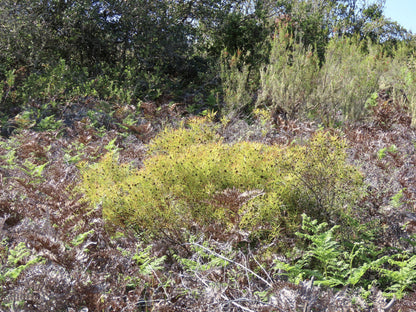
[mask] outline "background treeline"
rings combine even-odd
[[[82,97],[93,97],[107,102],[107,109],[113,109],[115,105],[133,105],[137,107],[144,101],[155,100],[181,102],[187,105],[188,111],[199,113],[208,109],[216,110],[229,117],[249,112],[256,106],[267,107],[291,117],[311,117],[326,123],[335,122],[340,112],[346,117],[363,117],[367,100],[381,88],[393,91],[395,81],[402,79],[409,88],[401,86],[401,96],[412,102],[414,38],[409,32],[383,16],[383,1],[334,0],[230,1],[203,0],[199,1],[146,1],[142,0],[122,1],[62,1],[5,1],[0,2],[1,33],[0,42],[0,116],[5,134],[13,118],[35,120],[37,125],[45,118],[58,118],[67,100]]]

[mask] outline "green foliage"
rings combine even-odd
[[[72,142],[69,147],[69,148],[65,150],[65,153],[63,158],[66,163],[73,164],[77,164],[85,155],[85,146],[86,145],[81,142]]]
[[[389,280],[389,285],[386,289],[387,293],[385,294],[390,297],[394,295],[398,298],[402,298],[406,290],[407,291],[412,290],[414,285],[416,281],[416,255],[409,257],[402,254],[397,254],[389,258],[388,262],[392,267],[392,269],[388,269],[380,268],[379,270],[381,274]],[[398,259],[400,260],[393,260]]]
[[[56,65],[46,65],[42,73],[43,74],[34,73],[29,76],[22,87],[22,96],[24,101],[39,100],[43,103],[52,100],[56,101],[63,97],[68,91],[73,89],[76,80],[72,79],[74,74],[82,74],[78,73],[69,67],[65,60],[61,59]],[[78,79],[82,77],[81,75]]]
[[[412,117],[412,126],[414,126],[416,121],[416,76],[415,71],[416,61],[414,48],[410,45],[406,45],[405,43],[400,43],[394,53],[394,57],[392,60],[388,60],[388,68],[383,75],[380,84],[380,88],[390,92],[393,100],[403,106],[408,107]]]
[[[313,117],[328,125],[334,124],[342,112],[344,119],[357,119],[366,115],[365,100],[378,91],[378,82],[383,58],[379,52],[386,49],[392,55],[402,55],[401,49],[413,50],[409,40],[397,45],[400,40],[409,38],[404,30],[383,18],[381,4],[357,3],[353,1],[332,1],[323,5],[315,1],[221,1],[217,0],[185,2],[135,0],[122,2],[94,2],[93,6],[89,1],[43,2],[25,0],[18,6],[9,0],[0,3],[0,15],[5,35],[0,40],[0,116],[6,120],[20,112],[29,111],[38,130],[54,130],[60,127],[61,113],[73,102],[90,97],[107,103],[110,108],[119,105],[134,105],[141,100],[153,100],[166,96],[177,99],[196,93],[201,98],[206,98],[209,106],[218,105],[227,118],[247,112],[258,93],[257,105],[271,106],[273,110],[283,110],[291,117]],[[414,74],[400,56],[385,78],[386,85],[396,85],[394,95],[411,105],[414,115]],[[203,109],[202,102],[196,96],[187,109],[193,113]],[[223,90],[223,103],[209,95],[212,90]],[[368,38],[373,44],[366,47]],[[224,50],[230,54],[224,57]]]
[[[16,165],[17,159],[16,153],[16,149],[13,145],[17,144],[15,140],[11,140],[8,142],[0,142],[0,146],[6,151],[7,151],[4,155],[0,155],[0,160],[4,160],[3,161],[2,167],[6,169],[12,169]]]
[[[95,231],[93,229],[84,233],[82,233],[76,236],[71,242],[74,247],[78,246],[84,243],[85,240],[89,235],[94,234]]]
[[[325,55],[325,62],[319,72],[319,77],[315,91],[312,98],[313,103],[316,105],[314,111],[321,118],[318,118],[327,124],[333,124],[336,118],[337,114],[342,113],[343,119],[357,120],[366,115],[366,101],[374,92],[378,91],[380,77],[383,72],[383,62],[378,60],[378,48],[370,43],[366,44],[369,47],[361,46],[366,43],[360,42],[354,38],[332,38],[329,43]],[[368,49],[369,53],[361,51],[364,48]]]
[[[333,287],[338,287],[370,284],[363,278],[367,271],[380,265],[387,260],[382,258],[373,262],[365,262],[366,257],[365,255],[368,251],[367,247],[360,243],[353,243],[352,248],[347,248],[346,245],[340,244],[337,237],[338,225],[326,230],[328,223],[320,223],[316,220],[312,220],[306,214],[302,214],[302,232],[295,232],[298,237],[308,242],[307,249],[302,253],[302,257],[293,264],[288,264],[281,261],[276,261],[276,269],[284,270],[291,280],[296,283],[314,277],[315,284]]]
[[[132,258],[140,268],[140,274],[145,275],[150,275],[154,273],[155,271],[162,270],[163,268],[163,264],[166,260],[166,256],[163,256],[159,258],[155,257],[151,255],[151,246],[147,246],[144,250],[140,251],[137,251],[137,252]]]
[[[298,237],[308,242],[306,250],[301,252],[301,257],[292,264],[281,261],[275,261],[275,269],[284,271],[290,280],[296,283],[314,277],[314,284],[332,287],[360,286],[365,288],[374,283],[374,279],[370,280],[367,271],[376,276],[376,280],[385,291],[385,295],[389,297],[395,296],[400,299],[406,290],[410,290],[416,279],[415,267],[416,263],[416,256],[409,257],[401,253],[390,256],[380,256],[380,252],[370,252],[371,246],[356,242],[350,243],[341,239],[341,234],[337,234],[339,228],[338,224],[327,230],[328,223],[319,223],[303,213],[302,232],[295,232]]]
[[[404,189],[401,189],[401,190],[391,197],[391,199],[390,203],[394,208],[398,208],[403,205],[402,199],[404,195],[403,193]]]
[[[300,213],[305,210],[313,217],[319,220],[343,223],[345,227],[350,223],[348,216],[354,204],[362,195],[362,176],[356,169],[346,163],[346,143],[338,137],[323,132],[318,134],[305,145],[293,145],[285,150],[278,162],[277,169],[279,174],[275,179],[272,192],[247,203],[250,208],[243,218],[243,224],[258,224],[258,226],[270,223],[275,224],[273,227],[282,231],[289,230],[290,233],[298,222]],[[285,219],[275,217],[281,214],[285,214]]]
[[[257,105],[265,105],[278,112],[287,114],[290,118],[312,118],[328,126],[332,126],[345,120],[360,120],[367,116],[370,108],[376,104],[379,90],[392,88],[394,99],[413,108],[414,80],[412,74],[413,59],[408,56],[403,56],[404,51],[398,50],[393,63],[390,57],[383,55],[381,46],[366,40],[361,41],[356,37],[334,37],[330,39],[326,47],[322,63],[318,66],[318,52],[311,46],[304,46],[295,35],[291,35],[287,23],[280,22],[279,27],[272,42],[272,46],[269,63],[261,73],[260,88]],[[405,89],[394,89],[397,85],[406,86]],[[409,55],[410,48],[404,45]]]
[[[44,131],[49,130],[56,130],[62,127],[63,123],[62,120],[56,120],[55,116],[53,115],[51,115],[44,118],[39,122],[37,126],[39,129]]]
[[[318,70],[318,61],[316,56],[309,47],[306,47],[295,39],[288,32],[287,28],[283,27],[276,30],[272,43],[269,63],[261,73],[261,77],[260,81],[261,89],[257,102],[257,106],[262,105],[266,105],[277,111],[282,110],[292,118],[299,116],[306,116],[308,111],[308,100],[315,87],[316,74]]]
[[[0,81],[0,106],[2,106],[2,110],[0,110],[0,112],[12,108],[14,101],[15,101],[16,93],[15,89],[16,71],[15,69],[12,69],[5,72],[5,77],[3,81]]]
[[[377,106],[378,94],[378,92],[373,92],[369,98],[367,100],[365,104],[366,109]]]
[[[42,261],[42,257],[38,256],[37,257],[33,256],[31,251],[27,248],[25,243],[21,242],[15,247],[8,250],[8,253],[6,261],[2,261],[4,264],[0,266],[0,272],[1,270],[0,279],[1,282],[8,279],[15,280],[24,270],[33,265]]]
[[[245,64],[240,64],[241,51],[240,51],[235,55],[230,57],[226,51],[224,51],[224,55],[221,62],[221,77],[223,90],[224,104],[221,108],[221,112],[224,117],[231,119],[240,115],[252,104],[252,100],[249,85],[249,74],[250,76],[249,67]]]
[[[276,261],[276,269],[282,269],[287,272],[291,280],[297,283],[313,276],[316,284],[334,287],[343,286],[348,284],[348,277],[352,272],[341,248],[340,244],[336,241],[334,232],[340,227],[336,225],[330,229],[325,231],[327,223],[318,224],[317,220],[313,220],[303,213],[302,226],[302,230],[306,233],[296,232],[296,235],[311,242],[307,250],[303,255],[301,259],[294,264],[290,265],[280,261]],[[354,284],[358,282],[360,276],[355,274],[353,280]],[[353,259],[354,254],[346,255]],[[361,272],[362,275],[366,272]]]
[[[21,87],[19,88],[23,101],[35,101],[43,103],[43,110],[47,109],[53,112],[61,105],[64,100],[90,96],[99,98],[113,104],[132,104],[133,88],[130,81],[132,78],[131,68],[125,68],[122,73],[117,73],[112,70],[107,69],[105,74],[99,76],[94,79],[90,79],[88,69],[77,66],[71,66],[64,59],[60,59],[56,64],[45,65],[41,72],[34,73],[28,76]],[[116,78],[117,75],[124,75],[129,84],[124,83]]]
[[[379,160],[383,159],[386,155],[387,147],[383,147],[385,148],[381,148],[377,153],[377,157]]]
[[[103,205],[103,213],[107,220],[119,225],[129,226],[138,231],[143,231],[156,236],[167,236],[178,240],[183,229],[191,230],[194,226],[203,227],[215,223],[224,226],[237,226],[241,214],[242,218],[240,226],[256,231],[267,230],[268,235],[275,236],[279,234],[281,227],[290,232],[295,228],[300,212],[305,209],[327,220],[342,219],[342,213],[349,213],[345,208],[359,197],[359,186],[362,182],[361,175],[352,167],[346,164],[344,146],[338,138],[325,133],[320,133],[305,146],[292,146],[286,149],[253,142],[239,142],[231,145],[223,143],[202,119],[195,119],[190,123],[189,128],[182,127],[176,130],[166,129],[149,144],[150,156],[144,160],[144,167],[140,170],[134,170],[125,164],[118,164],[117,153],[113,152],[108,153],[97,163],[82,169],[82,182],[80,186],[86,197],[93,205],[99,204]],[[226,198],[230,190],[237,192],[243,200],[238,204],[234,205],[221,198]]]
[[[28,175],[30,179],[30,183],[35,184],[41,183],[44,179],[42,174],[45,168],[48,164],[47,162],[40,164],[32,163],[30,160],[26,159],[24,163],[20,165],[21,170]]]
[[[149,143],[149,154],[177,153],[175,152],[181,153],[183,148],[193,145],[214,142],[220,143],[222,139],[215,131],[213,127],[209,124],[205,118],[200,118],[196,117],[188,120],[187,124],[182,126],[175,130],[168,127],[163,130],[160,134]]]
[[[157,277],[159,272],[163,270],[165,261],[167,257],[165,256],[158,257],[152,254],[152,246],[150,245],[143,249],[141,248],[140,244],[136,244],[136,251],[131,252],[120,247],[116,247],[125,257],[129,257],[134,263],[138,269],[135,274],[129,275],[124,275],[123,278],[127,283],[127,287],[132,288],[137,288],[141,286],[151,286],[154,282],[154,276],[158,279],[158,283],[162,282],[160,281]],[[117,234],[123,236],[122,232]],[[169,284],[169,281],[165,282]]]
[[[326,214],[331,216],[323,219],[332,220],[343,213],[345,209],[349,209],[359,198],[362,194],[362,176],[360,172],[346,162],[347,158],[346,150],[347,146],[346,141],[335,135],[323,132],[318,134],[306,145],[296,145],[287,155],[286,166],[294,169],[296,180],[299,184],[298,188],[303,197],[307,198],[314,203],[311,211],[313,217]]]
[[[224,49],[232,55],[242,53],[242,59],[250,67],[257,68],[266,61],[268,52],[268,43],[266,39],[270,33],[270,22],[268,16],[268,8],[261,0],[255,4],[243,3],[244,1],[228,1],[227,5],[222,4],[222,12],[218,12],[222,18],[220,19],[216,16],[218,20],[218,25],[211,25],[207,30],[211,33],[212,39],[210,50],[212,54],[220,55]],[[247,10],[251,10],[251,14],[247,14]],[[227,13],[227,6],[231,6]]]
[[[50,148],[50,145],[45,145],[35,146],[34,144],[30,146],[28,145],[22,144],[21,140],[25,135],[24,133],[16,135],[13,139],[0,143],[3,153],[0,157],[1,168],[8,170],[16,170],[21,174],[16,174],[16,178],[22,181],[22,177],[27,183],[33,186],[38,185],[45,181],[45,176],[44,171],[50,163],[46,159],[46,154]],[[23,153],[24,157],[21,157]]]

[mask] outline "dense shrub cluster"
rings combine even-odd
[[[392,302],[394,308],[412,307],[412,286],[414,282],[414,237],[410,220],[405,231],[399,229],[401,212],[412,203],[412,172],[406,169],[414,159],[410,121],[402,116],[403,125],[392,122],[394,127],[407,127],[408,131],[393,132],[382,127],[346,129],[349,145],[333,131],[315,131],[306,124],[282,121],[278,131],[263,123],[232,130],[257,133],[255,137],[278,143],[268,144],[252,141],[232,141],[217,134],[229,132],[201,118],[192,119],[178,127],[167,127],[146,146],[136,137],[124,133],[96,131],[87,121],[75,121],[70,128],[44,132],[20,129],[0,144],[1,179],[0,200],[2,233],[0,281],[2,306],[5,310],[87,309],[108,311],[112,309],[185,310],[243,310],[247,308],[262,311],[295,311],[306,306],[319,311],[338,311],[346,306],[353,310],[363,309],[371,303],[374,311],[388,305],[383,296],[403,298]],[[362,166],[357,155],[373,160],[363,167],[364,177],[374,190],[362,196],[363,175],[348,163],[352,159]],[[303,211],[319,221],[308,222],[300,220]],[[313,277],[321,289],[304,280]],[[384,202],[391,203],[392,211],[382,206]],[[371,221],[371,228],[364,223]]]
[[[368,117],[371,112],[371,107],[375,105],[379,90],[389,90],[393,97],[405,106],[410,107],[413,113],[414,101],[413,78],[411,69],[414,62],[414,57],[410,49],[403,44],[395,51],[393,57],[386,55],[381,46],[370,42],[357,40],[359,38],[335,37],[330,39],[325,51],[323,64],[319,66],[317,53],[291,36],[285,28],[279,28],[273,40],[270,58],[270,62],[261,73],[259,96],[257,100],[257,106],[268,107],[274,111],[292,118],[307,118],[318,121],[326,125],[333,125],[346,120],[356,121]]]
[[[307,142],[285,147],[244,141],[226,145],[202,120],[192,121],[189,129],[183,127],[162,132],[149,145],[150,155],[144,161],[144,167],[139,170],[131,168],[126,164],[117,164],[117,153],[108,153],[98,162],[84,169],[81,189],[92,203],[102,205],[105,217],[112,223],[134,227],[138,232],[147,231],[156,236],[178,237],[183,229],[190,230],[195,227],[203,227],[213,223],[250,229],[255,232],[261,229],[276,237],[285,234],[290,235],[297,226],[300,214],[304,211],[317,218],[333,222],[340,222],[359,199],[362,177],[356,169],[346,163],[345,143],[338,137],[327,132],[318,133]],[[237,193],[240,199],[238,203],[227,202],[227,195],[230,191]]]
[[[314,1],[253,1],[196,1],[189,5],[167,1],[149,3],[138,0],[125,3],[80,2],[56,3],[25,0],[16,8],[7,0],[0,7],[0,16],[4,18],[5,35],[0,42],[0,115],[2,132],[8,134],[15,118],[23,114],[33,122],[25,126],[38,126],[45,118],[58,123],[69,103],[92,98],[98,102],[101,111],[110,114],[121,107],[133,105],[137,110],[142,102],[153,100],[182,102],[190,112],[201,112],[207,109],[215,109],[228,119],[249,114],[254,106],[265,106],[294,118],[309,118],[328,125],[349,119],[356,120],[368,116],[367,100],[381,89],[391,88],[395,98],[401,98],[404,104],[413,107],[414,97],[412,70],[414,47],[409,34],[397,25],[384,19],[381,4],[360,4],[361,10],[344,1],[332,1],[326,11],[317,10]],[[46,121],[38,128],[44,129]],[[380,34],[378,29],[383,29],[385,33]]]

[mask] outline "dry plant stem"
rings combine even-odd
[[[247,280],[249,291],[251,294],[252,292],[252,290],[250,280],[249,273],[246,269],[245,272],[245,273]],[[245,256],[243,254],[243,258],[245,261],[245,266],[248,267],[248,262]]]
[[[393,296],[393,297],[389,303],[383,308],[382,309],[387,312],[390,311],[390,310],[393,306],[396,300],[396,296]]]
[[[164,293],[167,299],[168,297],[169,299],[169,296],[167,292],[166,288],[163,284],[159,277],[158,276],[156,271],[152,268],[152,272],[153,274],[156,278],[159,283],[162,287]]]
[[[242,268],[248,272],[252,274],[262,281],[271,288],[272,287],[274,287],[269,282],[254,272],[248,268],[239,263],[225,257],[203,246],[199,244],[195,243],[187,243],[187,245],[194,245],[205,250],[206,251],[224,260],[234,264]]]
[[[240,305],[234,301],[229,299],[226,295],[222,294],[221,293],[221,298],[222,298],[228,302],[229,302],[239,308],[245,311],[254,312],[256,312],[250,309]],[[195,271],[195,275],[206,287],[210,287],[209,286]],[[196,244],[195,244],[201,247],[203,246]],[[223,259],[226,260],[228,259]]]
[[[259,266],[269,279],[270,280],[272,280],[271,276],[268,273],[265,269],[257,260],[252,253],[250,249],[251,258],[252,257],[258,266]]]

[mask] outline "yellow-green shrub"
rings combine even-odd
[[[177,130],[167,126],[160,134],[149,143],[149,153],[170,153],[183,152],[183,149],[194,144],[202,144],[210,142],[220,142],[221,138],[215,131],[212,125],[204,118],[195,117],[187,121],[186,125],[182,124]]]
[[[305,145],[293,145],[285,149],[276,162],[272,184],[269,189],[262,197],[258,197],[247,203],[242,209],[245,213],[241,224],[252,229],[261,227],[272,234],[281,231],[292,233],[298,227],[300,214],[304,212],[320,220],[342,223],[345,216],[349,214],[351,209],[362,193],[363,180],[359,171],[352,166],[346,163],[346,142],[335,135],[321,132],[316,135]]]
[[[178,234],[185,229],[200,228],[213,223],[220,225],[225,229],[230,225],[243,227],[255,231],[265,231],[269,234],[277,235],[283,228],[292,232],[299,223],[301,212],[310,212],[313,216],[322,212],[323,218],[332,218],[357,198],[361,176],[355,169],[345,163],[344,144],[340,142],[338,137],[324,133],[320,133],[304,146],[295,145],[285,148],[275,145],[271,146],[253,142],[240,142],[233,144],[225,144],[215,135],[208,139],[206,129],[193,137],[194,133],[204,129],[205,124],[201,123],[188,129],[182,128],[164,132],[151,143],[150,147],[153,152],[144,162],[144,167],[139,170],[130,168],[124,164],[118,164],[116,155],[112,153],[105,155],[98,163],[82,170],[82,179],[81,187],[91,204],[102,204],[104,216],[108,221],[154,235],[178,238]],[[242,196],[248,191],[255,191],[256,196],[248,196],[240,202],[240,206],[231,211],[228,203],[217,200],[220,196],[225,196],[230,189]]]

